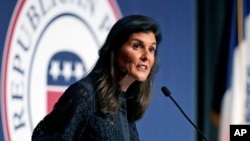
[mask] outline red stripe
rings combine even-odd
[[[122,15],[119,8],[117,3],[116,0],[109,0],[109,2],[114,12],[115,16],[117,20],[121,18]]]
[[[7,35],[6,42],[3,55],[3,68],[2,72],[3,72],[2,78],[3,76],[2,83],[3,81],[2,86],[3,97],[2,101],[3,115],[2,114],[3,120],[2,118],[4,129],[4,136],[6,141],[10,141],[10,136],[8,124],[7,106],[6,89],[7,73],[9,52],[11,46],[11,42],[13,37],[13,33],[15,29],[16,24],[22,9],[22,8],[26,1],[24,0],[20,0],[19,2],[18,0],[14,11],[11,20],[9,28]]]
[[[52,110],[54,105],[58,100],[62,94],[63,92],[49,91],[47,93],[47,113],[50,113]]]

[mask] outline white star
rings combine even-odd
[[[78,80],[82,78],[85,72],[84,73],[84,68],[82,64],[80,62],[76,62],[75,65],[74,75],[76,78]]]
[[[72,76],[72,62],[66,61],[64,61],[63,64],[63,69],[62,74],[64,77],[65,81],[69,81],[71,76]]]
[[[51,63],[51,67],[49,71],[49,74],[52,76],[53,80],[57,80],[60,74],[60,62],[58,61],[53,60]]]

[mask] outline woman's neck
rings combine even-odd
[[[122,91],[126,92],[126,91],[131,84],[135,81],[135,78],[130,76],[131,75],[126,75],[122,77],[119,79],[119,84]]]

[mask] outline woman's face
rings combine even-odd
[[[150,32],[137,32],[139,33],[134,33],[130,35],[129,39],[123,45],[118,52],[117,57],[118,62],[118,66],[121,72],[121,77],[129,76],[130,77],[134,79],[139,81],[143,81],[146,80],[151,70],[154,63],[155,57],[156,45],[156,41],[154,33]]]

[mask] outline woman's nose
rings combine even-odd
[[[149,51],[145,50],[142,52],[141,59],[143,61],[149,60],[148,59],[148,52]]]

